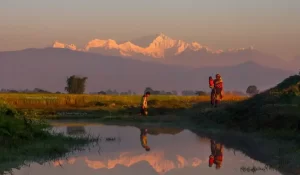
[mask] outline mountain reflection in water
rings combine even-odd
[[[154,152],[144,153],[136,155],[133,153],[120,153],[120,155],[114,158],[107,159],[105,158],[100,158],[96,160],[92,160],[87,157],[81,157],[73,158],[73,157],[68,160],[60,160],[53,162],[53,166],[58,167],[56,166],[61,166],[67,164],[74,164],[76,161],[83,162],[90,168],[95,169],[113,169],[118,165],[122,165],[126,167],[130,167],[143,161],[147,162],[156,172],[160,174],[164,172],[167,172],[173,169],[189,167],[196,167],[200,165],[203,161],[196,157],[188,158],[187,159],[180,155],[176,155],[176,160],[170,160],[165,157],[165,153],[162,151],[152,151]]]
[[[228,150],[222,143],[218,143],[213,140],[198,137],[197,135],[187,130],[172,128],[134,127],[122,126],[88,125],[83,128],[93,134],[99,135],[103,138],[120,138],[118,142],[110,141],[102,139],[98,146],[93,147],[81,152],[74,153],[67,158],[62,158],[58,160],[54,161],[49,164],[40,165],[36,163],[32,163],[29,167],[24,167],[13,172],[16,175],[22,175],[26,172],[31,175],[53,175],[76,175],[111,174],[122,174],[126,175],[139,174],[147,175],[150,174],[158,175],[171,174],[184,175],[195,174],[220,174],[241,175],[241,167],[250,167],[257,166],[264,167],[264,164],[257,162],[237,151],[234,154],[232,150]],[[255,174],[272,175],[280,175],[277,171],[259,171]],[[58,131],[68,134],[71,129],[66,127],[56,127]],[[243,174],[254,174],[251,172],[243,172]]]

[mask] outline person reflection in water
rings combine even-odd
[[[211,141],[211,153],[209,157],[209,167],[213,167],[212,166],[214,163],[215,147],[215,141],[211,140],[210,143]]]
[[[140,129],[140,133],[141,131],[140,135],[140,139],[142,146],[146,151],[150,151],[150,147],[146,144],[148,143],[147,140],[147,129]]]
[[[216,169],[220,169],[222,164],[223,158],[223,144],[219,143],[217,143],[213,140],[211,140],[211,155],[209,157],[209,167],[212,167],[214,163],[216,165]]]

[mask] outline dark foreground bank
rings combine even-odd
[[[25,161],[28,162],[32,161],[43,162],[49,160],[55,159],[59,157],[63,156],[69,151],[79,150],[82,146],[97,140],[88,137],[86,138],[73,138],[64,136],[61,134],[56,134],[52,133],[48,130],[49,126],[48,124],[39,120],[35,120],[30,118],[26,118],[19,116],[16,110],[10,107],[4,103],[0,103],[0,148],[1,152],[0,157],[0,174],[9,171],[14,168],[24,165]]]

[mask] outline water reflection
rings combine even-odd
[[[34,163],[29,167],[24,167],[19,170],[14,171],[14,175],[22,175],[26,172],[30,172],[30,175],[69,175],[80,175],[109,174],[113,175],[122,174],[126,175],[139,174],[148,175],[152,174],[156,175],[207,174],[220,174],[241,175],[241,167],[265,166],[262,163],[255,161],[239,152],[234,155],[232,151],[228,150],[224,145],[213,140],[199,138],[197,135],[188,130],[184,130],[167,128],[140,127],[138,128],[134,127],[104,126],[85,126],[84,129],[89,131],[96,135],[100,135],[104,138],[121,138],[122,142],[108,142],[104,139],[98,144],[101,149],[101,154],[98,154],[98,147],[92,147],[82,152],[78,152],[71,155],[67,159],[63,158],[59,160],[53,161],[50,165],[41,165]],[[281,175],[277,172],[267,173],[259,170],[257,174],[270,175]],[[68,127],[57,127],[58,130],[65,132]],[[226,161],[223,161],[223,155],[226,155]],[[246,172],[242,174],[253,174]],[[207,165],[208,161],[209,167]]]
[[[81,135],[86,134],[85,127],[83,126],[67,126],[67,134],[72,135]]]
[[[150,151],[150,147],[148,145],[147,133],[147,129],[142,129],[144,128],[140,129],[140,139],[142,147],[147,151]]]
[[[183,130],[184,132],[184,129],[178,128],[164,128],[152,127],[148,129],[147,128],[147,133],[151,135],[155,135],[157,136],[161,134],[166,134],[175,135],[181,133]]]
[[[223,144],[219,143],[215,143],[217,142],[213,140],[210,140],[211,153],[209,157],[209,167],[212,167],[213,164],[215,164],[216,169],[220,169],[223,161],[223,151],[224,147]]]

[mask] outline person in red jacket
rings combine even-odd
[[[214,82],[213,78],[210,76],[209,79],[209,87],[211,90],[211,105],[213,106],[215,101],[214,98],[215,95]]]
[[[214,87],[214,81],[212,77],[210,75],[209,80],[209,86],[212,90]]]
[[[219,104],[223,97],[223,81],[220,74],[218,74],[217,73],[216,78],[214,81],[214,87],[215,91],[214,100],[215,101],[214,104],[216,108],[218,104]]]
[[[209,167],[212,167],[214,163],[214,157],[215,156],[211,155],[209,157]]]

